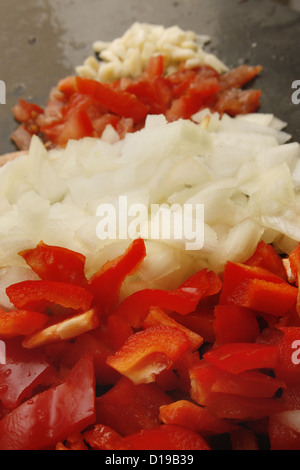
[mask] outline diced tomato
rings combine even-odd
[[[65,381],[61,384],[36,395],[20,405],[0,421],[0,450],[38,450],[49,449],[59,441],[63,441],[74,432],[80,431],[95,421],[95,410],[94,406],[95,396],[93,365],[91,357],[85,356],[74,367]]]
[[[134,385],[131,380],[123,377],[116,384],[113,388],[101,396],[96,398],[96,419],[97,423],[106,425],[113,429],[122,436],[133,434],[143,429],[147,429],[160,424],[159,415],[159,408],[164,405],[171,403],[171,398],[161,390],[159,386],[155,383]]]
[[[85,285],[87,282],[85,275],[85,257],[81,254],[59,246],[51,246],[47,245],[43,242],[41,242],[33,249],[29,249],[19,253],[33,270],[42,280],[68,282],[74,284]]]
[[[232,88],[240,88],[242,87],[252,80],[261,72],[262,68],[261,66],[252,66],[244,64],[226,72],[220,75],[219,79],[220,85],[221,90]]]
[[[6,289],[6,292],[11,302],[19,309],[33,309],[42,310],[53,303],[58,304],[66,308],[88,310],[92,302],[93,296],[88,290],[80,286],[65,282],[53,281],[35,280],[33,281],[29,280],[13,284]]]
[[[125,437],[124,441],[130,445],[133,449],[140,450],[210,450],[210,448],[204,439],[199,434],[180,426],[174,425],[161,425],[151,429],[143,430],[138,433]]]
[[[164,57],[161,55],[156,55],[151,57],[146,66],[144,74],[149,80],[153,80],[157,77],[162,76],[164,72]]]
[[[13,107],[13,112],[15,119],[21,122],[25,123],[31,120],[35,120],[37,116],[43,112],[43,108],[33,103],[31,103],[23,99],[20,99],[18,103],[18,104]]]
[[[127,92],[119,90],[117,91],[107,84],[103,84],[94,80],[83,78],[78,76],[76,79],[76,88],[79,93],[89,95],[113,112],[120,116],[132,118],[138,123],[147,117],[148,107],[142,103],[139,102],[135,96]]]
[[[243,90],[236,88],[226,89],[224,91],[220,91],[216,102],[214,105],[214,109],[221,114],[221,115],[225,113],[233,117],[242,114],[247,114],[256,112],[260,108],[260,104],[261,90]]]

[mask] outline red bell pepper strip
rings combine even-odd
[[[30,334],[41,328],[45,325],[48,320],[48,316],[38,312],[29,310],[19,310],[5,311],[0,308],[0,338],[7,338]]]
[[[252,279],[263,280],[275,283],[284,283],[285,281],[280,277],[268,270],[259,266],[247,266],[246,264],[227,262],[224,269],[222,290],[220,298],[220,303],[222,304],[227,303],[227,299],[231,296],[234,291],[240,284],[246,280]]]
[[[162,371],[171,367],[175,360],[185,353],[191,346],[190,341],[185,333],[176,328],[167,326],[150,327],[146,330],[137,332],[129,338],[121,349],[107,359],[107,364],[116,369],[119,373],[128,377],[136,384],[141,383],[147,383],[155,381],[155,377]]]
[[[197,433],[181,426],[173,425],[161,425],[147,430],[143,430],[138,433],[126,437],[122,440],[136,450],[210,450],[210,448],[206,441]]]
[[[284,381],[288,384],[295,384],[299,383],[300,379],[300,351],[299,353],[300,345],[300,327],[280,327],[280,330],[283,334],[283,336],[279,343],[279,355],[278,362],[274,370],[276,377]]]
[[[168,291],[157,289],[145,289],[134,293],[122,301],[115,310],[114,314],[122,316],[127,320],[132,327],[136,328],[140,328],[149,311],[150,307],[155,306],[170,311],[174,311],[182,315],[187,315],[195,310],[201,298],[214,293],[221,288],[221,280],[214,274],[209,273],[205,268],[191,277],[177,289]]]
[[[84,255],[59,246],[50,246],[41,241],[34,249],[25,250],[19,253],[36,274],[43,280],[50,281],[54,281],[67,282],[84,286],[87,282],[85,275],[85,263],[86,259]]]
[[[101,83],[95,80],[84,78],[77,76],[76,79],[76,89],[79,93],[88,95],[93,97],[96,101],[100,103],[111,111],[120,116],[131,118],[133,118],[136,123],[143,121],[146,117],[148,113],[148,107],[144,104],[138,101],[138,100],[134,95],[122,90],[116,90],[108,84]]]
[[[191,386],[191,392],[194,399],[199,403],[203,405],[209,405],[214,399],[220,393],[257,398],[272,398],[278,390],[287,388],[285,383],[279,379],[275,379],[263,373],[254,371],[247,372],[243,372],[239,374],[231,374],[201,359],[199,364],[190,368]]]
[[[280,317],[287,315],[291,310],[297,304],[298,290],[296,287],[286,283],[276,283],[259,279],[247,279],[238,285],[227,299],[227,304],[234,304],[243,307],[249,308],[256,311]]]
[[[205,437],[215,435],[227,433],[234,431],[238,427],[233,424],[222,419],[218,418],[205,407],[201,407],[192,402],[185,400],[179,400],[181,401],[176,401],[168,405],[164,405],[160,407],[160,418],[164,424],[172,424],[182,426],[198,433]]]
[[[95,421],[95,392],[94,375],[92,357],[84,356],[74,367],[65,381],[59,385],[36,395],[20,405],[0,421],[0,450],[40,450],[52,448],[59,441],[64,441],[72,433],[80,431]]]
[[[151,307],[148,315],[142,325],[144,329],[161,325],[174,327],[182,331],[186,334],[190,341],[192,350],[197,350],[201,346],[203,342],[203,338],[197,334],[181,325],[171,318],[161,309],[157,307]]]
[[[122,283],[128,275],[131,275],[135,271],[146,256],[146,250],[144,240],[140,238],[133,241],[124,254],[111,261],[108,261],[89,281],[89,290],[93,293],[95,301],[101,308],[102,314],[108,314],[118,301],[119,293]]]
[[[39,352],[33,352],[25,350],[21,347],[18,339],[6,341],[6,364],[0,364],[0,400],[5,408],[13,409],[21,403],[25,398],[30,398],[33,389],[39,385],[46,383],[46,381],[54,371],[53,367],[49,363],[45,356]]]
[[[261,419],[280,412],[284,411],[284,407],[279,399],[271,398],[258,398],[244,397],[227,394],[221,394],[211,402],[209,406],[210,411],[220,418],[225,419],[231,419],[242,422],[245,421],[252,421]]]
[[[164,405],[170,404],[172,400],[156,383],[142,384],[135,385],[132,381],[123,376],[111,389],[96,399],[96,422],[110,427],[121,436],[129,435],[137,432],[143,429],[147,429],[160,424],[159,415],[159,408]]]
[[[64,282],[37,280],[22,281],[7,287],[6,292],[10,300],[17,309],[28,309],[41,311],[51,304],[57,304],[63,307],[78,310],[88,310],[91,305],[93,297],[92,293],[80,286]]]
[[[259,344],[247,343],[233,343],[229,344],[224,344],[217,347],[204,354],[203,358],[221,369],[233,374],[238,374],[247,370],[268,368],[272,369],[277,366],[279,355],[279,347]]]
[[[257,266],[266,269],[287,281],[287,276],[282,259],[273,246],[268,244],[263,241],[260,241],[257,246],[255,251],[251,257],[246,260],[244,264],[251,266]]]
[[[206,343],[215,343],[214,314],[214,310],[211,308],[201,307],[201,300],[199,305],[194,312],[188,314],[183,316],[174,312],[169,313],[170,317],[187,328],[193,331],[202,337]]]
[[[131,446],[123,441],[122,436],[109,427],[101,424],[96,424],[92,429],[84,432],[83,436],[86,443],[94,450],[130,450]]]
[[[216,340],[216,344],[220,345],[220,344],[240,342],[254,342],[260,333],[260,329],[258,321],[254,312],[250,309],[233,305],[217,305],[214,310],[215,319],[214,320],[214,324]]]

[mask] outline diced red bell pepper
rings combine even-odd
[[[76,364],[65,381],[61,384],[36,395],[20,405],[0,421],[0,450],[37,450],[50,449],[59,441],[64,441],[72,433],[80,431],[95,421],[95,389],[92,357],[85,356]]]
[[[73,367],[76,363],[84,354],[88,353],[93,359],[95,374],[95,378],[97,385],[111,385],[116,383],[120,379],[120,374],[106,363],[107,358],[114,352],[111,347],[100,338],[97,336],[97,330],[83,334],[82,334],[76,338],[73,342],[69,343],[66,349],[59,354],[59,364],[69,368]]]
[[[298,278],[300,271],[300,242],[296,247],[289,255],[287,259],[288,259],[291,271],[291,273],[295,280],[295,283],[298,284]]]
[[[120,435],[125,436],[135,433],[143,429],[147,429],[160,424],[159,415],[159,407],[171,403],[171,398],[161,390],[159,386],[155,383],[134,385],[129,379],[123,377],[107,392],[101,396],[96,398],[96,422],[108,426]]]
[[[32,391],[37,385],[45,383],[47,379],[53,371],[45,356],[38,352],[33,352],[25,350],[21,347],[18,339],[6,341],[6,364],[0,364],[0,400],[5,408],[13,409],[21,403],[25,398],[30,398]]]
[[[239,373],[241,374],[232,374],[220,369],[202,359],[200,363],[190,368],[191,386],[191,395],[200,405],[209,405],[215,398],[220,393],[257,398],[272,398],[278,390],[286,387],[284,382],[273,378],[263,373],[254,371]]]
[[[76,79],[76,89],[79,93],[91,96],[111,111],[120,116],[133,118],[136,123],[143,121],[146,117],[148,113],[148,107],[144,104],[138,101],[138,100],[133,94],[120,90],[116,90],[108,84],[101,83],[95,80],[84,78],[77,76]]]
[[[288,384],[295,384],[299,383],[300,379],[300,328],[298,327],[285,327],[279,329],[284,335],[279,344],[279,355],[278,362],[274,370],[276,377],[284,381]]]
[[[96,424],[92,429],[84,432],[84,439],[90,447],[94,450],[129,450],[132,448],[122,440],[122,436],[109,427],[101,424]]]
[[[276,283],[259,279],[247,279],[237,286],[235,290],[227,298],[227,303],[249,308],[256,311],[280,317],[287,315],[296,304],[298,295],[298,288],[287,283]]]
[[[203,338],[197,334],[178,323],[170,317],[161,309],[157,307],[151,307],[148,315],[143,323],[143,328],[145,329],[161,325],[174,327],[179,329],[185,333],[189,339],[191,344],[192,350],[197,350],[201,346],[203,342]]]
[[[219,368],[233,374],[238,374],[247,370],[260,369],[273,369],[278,365],[279,351],[279,347],[260,344],[244,343],[232,343],[230,344],[224,344],[219,346],[204,354],[203,358],[207,361]]]
[[[25,250],[19,253],[36,274],[43,280],[50,281],[68,282],[74,284],[85,285],[87,282],[85,275],[85,263],[86,259],[84,255],[60,246],[50,246],[41,241],[34,249]]]
[[[233,432],[237,428],[234,424],[218,418],[205,407],[201,407],[192,402],[185,400],[179,400],[181,401],[176,401],[168,405],[164,405],[160,407],[160,418],[163,423],[179,425],[199,433],[204,436],[209,436]]]
[[[41,328],[45,325],[48,320],[47,316],[41,313],[35,311],[29,310],[21,310],[5,311],[0,308],[0,338],[7,338],[25,335],[30,334]]]
[[[80,286],[69,283],[56,281],[33,280],[34,281],[29,280],[13,284],[6,288],[6,292],[10,300],[15,307],[19,309],[28,309],[41,311],[51,304],[57,304],[63,307],[78,310],[87,310],[90,308],[93,298],[92,293]]]
[[[220,299],[220,303],[223,304],[227,303],[228,298],[230,298],[238,286],[245,281],[247,281],[250,279],[263,280],[275,283],[284,283],[284,280],[270,271],[266,269],[259,266],[248,266],[245,264],[239,263],[227,262],[224,269],[223,280],[223,285],[221,294]]]
[[[241,428],[231,432],[230,436],[232,448],[232,450],[245,451],[247,451],[260,450],[256,434],[251,430],[243,428]]]
[[[273,246],[264,242],[265,241],[260,241],[257,246],[255,251],[251,257],[245,262],[246,265],[251,266],[257,266],[266,269],[287,281],[286,273],[282,259]]]
[[[195,311],[184,316],[176,313],[177,312],[171,312],[170,315],[175,321],[183,325],[187,328],[194,332],[203,337],[204,341],[210,343],[214,343],[215,339],[214,318],[214,310],[210,308],[206,308],[199,306]]]
[[[133,241],[125,252],[125,253],[113,260],[106,263],[89,281],[89,290],[93,293],[95,301],[101,308],[102,314],[108,314],[118,301],[120,289],[123,282],[127,276],[133,274],[133,273],[144,259],[146,255],[146,250],[144,240],[140,238]]]
[[[210,450],[210,448],[206,441],[197,433],[181,426],[173,425],[161,425],[151,429],[143,430],[138,433],[126,437],[122,440],[130,445],[132,449],[139,450]]]
[[[208,409],[218,417],[224,419],[231,419],[242,422],[256,420],[284,411],[284,407],[279,399],[271,398],[261,398],[243,397],[235,395],[225,394],[219,394],[209,405]]]
[[[191,346],[190,340],[184,332],[176,328],[167,326],[150,327],[146,330],[137,332],[129,338],[121,349],[107,359],[107,364],[129,378],[136,384],[153,382],[158,374],[164,370],[170,368],[175,361],[188,350]]]
[[[234,305],[216,305],[214,312],[215,318],[214,323],[216,343],[220,345],[221,344],[239,342],[254,342],[260,333],[260,328],[255,314],[252,310]]]
[[[276,415],[270,416],[269,420],[268,433],[270,441],[270,449],[273,451],[283,451],[287,450],[290,451],[296,450],[300,450],[300,433],[289,427],[283,424],[278,420]]]
[[[157,289],[145,289],[134,293],[125,299],[119,304],[114,313],[119,316],[123,316],[130,324],[133,328],[140,328],[149,311],[150,307],[155,306],[170,311],[174,311],[182,315],[185,315],[194,311],[199,303],[200,299],[208,295],[212,295],[215,291],[220,289],[221,285],[221,281],[213,274],[204,269],[191,277],[177,289],[168,291]]]

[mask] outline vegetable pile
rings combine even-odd
[[[34,248],[19,253],[36,275],[38,279],[11,284],[6,292],[16,309],[2,312],[0,319],[0,339],[6,343],[6,364],[0,365],[0,398],[1,402],[0,449],[119,450],[212,450],[300,449],[299,408],[300,374],[298,361],[293,360],[296,342],[300,340],[298,281],[300,270],[300,245],[282,260],[271,245],[260,242],[252,256],[244,263],[227,263],[221,276],[206,269],[199,271],[174,290],[144,289],[120,301],[120,288],[126,277],[133,273],[146,256],[144,240],[137,238],[121,256],[105,264],[89,280],[85,275],[85,257],[77,252],[41,242]]]
[[[226,113],[232,116],[254,112],[259,108],[261,91],[255,90],[241,90],[243,86],[254,78],[262,68],[244,65],[225,73],[220,74],[210,66],[204,65],[193,68],[185,68],[184,64],[179,67],[177,71],[165,77],[164,57],[160,55],[152,57],[142,75],[136,78],[125,77],[110,83],[104,83],[91,79],[78,76],[71,76],[61,80],[51,92],[45,108],[21,99],[13,109],[14,117],[22,124],[12,133],[12,139],[20,150],[28,149],[32,135],[39,135],[47,146],[65,146],[70,139],[80,139],[87,136],[100,137],[109,123],[122,139],[129,132],[133,132],[140,129],[144,126],[147,115],[164,114],[170,122],[180,118],[187,119],[203,108],[208,108],[221,114]]]

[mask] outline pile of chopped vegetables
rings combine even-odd
[[[242,88],[259,74],[261,67],[244,65],[230,71],[214,56],[201,50],[205,40],[190,31],[136,23],[122,37],[110,43],[96,42],[94,48],[100,60],[90,56],[77,70],[78,75],[64,78],[51,91],[45,108],[21,99],[12,112],[20,124],[11,137],[19,149],[29,151],[0,168],[0,347],[0,416],[0,450],[300,450],[300,304],[299,285],[300,263],[300,147],[283,130],[286,124],[270,114],[257,114],[261,91]],[[187,251],[183,240],[145,238],[138,232],[132,239],[99,239],[97,208],[103,202],[117,208],[119,195],[134,203],[167,205],[170,216],[175,205],[205,204],[204,245],[200,250]]]
[[[101,267],[90,280],[85,277],[85,257],[79,253],[41,242],[34,248],[19,253],[38,278],[10,285],[6,292],[16,309],[1,312],[0,337],[6,344],[7,363],[0,366],[0,449],[117,450],[211,450],[300,449],[299,411],[300,387],[299,361],[293,360],[300,337],[298,286],[300,267],[300,245],[283,260],[270,245],[260,242],[252,256],[244,263],[227,263],[221,276],[206,269],[199,271],[174,290],[144,289],[120,301],[119,295],[122,282],[135,271],[146,256],[144,240],[136,238],[122,255]]]
[[[20,150],[28,149],[32,135],[36,134],[40,136],[48,147],[55,146],[65,146],[70,139],[79,139],[87,136],[100,137],[109,123],[122,139],[127,132],[134,132],[144,126],[146,117],[150,114],[164,114],[170,122],[180,118],[187,119],[203,108],[208,108],[221,114],[226,113],[232,116],[254,112],[259,108],[261,91],[255,90],[240,89],[260,72],[261,67],[244,65],[223,74],[206,65],[191,68],[179,67],[177,71],[167,76],[164,75],[164,56],[154,56],[150,60],[143,74],[136,78],[125,77],[110,83],[104,83],[91,79],[78,76],[71,76],[61,80],[51,92],[45,108],[21,99],[14,109],[14,117],[22,124],[12,133],[12,139]]]

